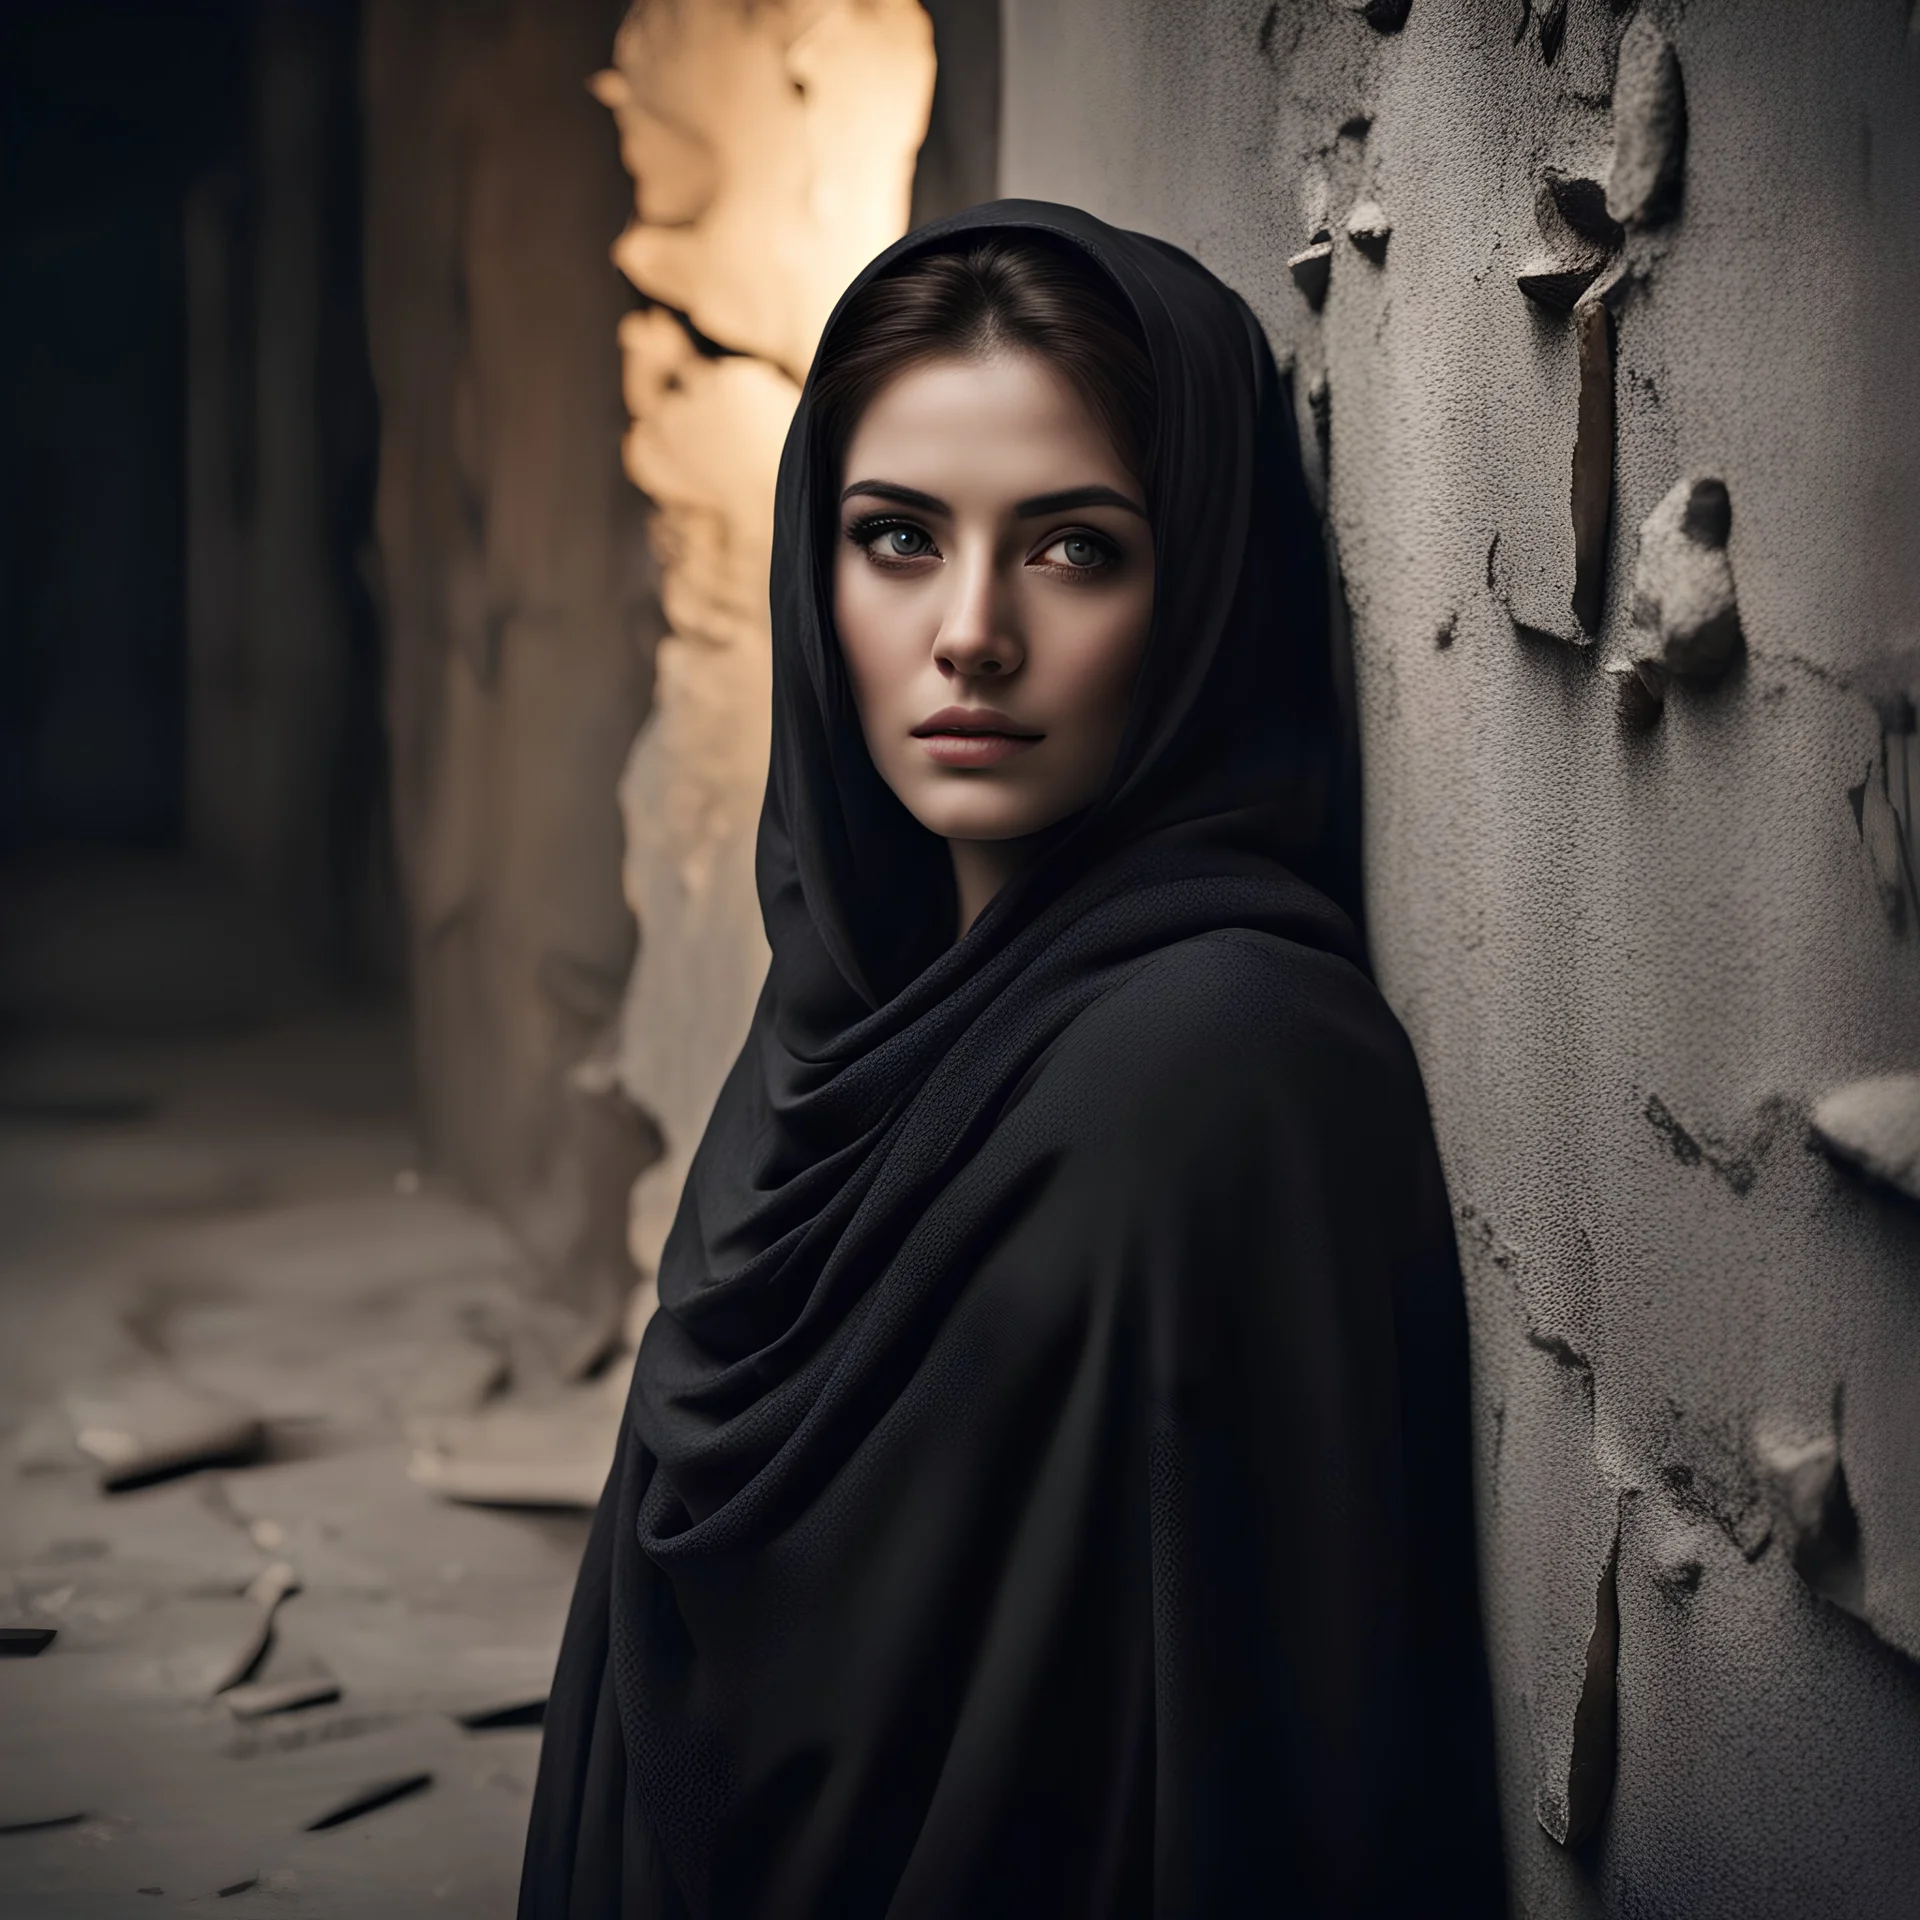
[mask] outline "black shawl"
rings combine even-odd
[[[1340,911],[1297,876],[1339,866],[1339,704],[1328,658],[1324,568],[1282,383],[1249,309],[1184,253],[1062,207],[1004,201],[911,235],[866,271],[973,233],[1039,229],[1086,249],[1124,293],[1146,334],[1159,394],[1149,490],[1158,580],[1153,630],[1111,787],[957,942],[947,855],[882,785],[866,754],[829,617],[835,494],[803,396],[781,466],[773,579],[775,743],[757,857],[771,974],[689,1176],[558,1664],[527,1851],[522,1920],[961,1920],[962,1916],[1496,1915],[1502,1908],[1469,1484],[1464,1319],[1449,1219],[1416,1065]]]

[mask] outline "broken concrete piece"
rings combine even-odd
[[[1391,223],[1376,201],[1363,200],[1353,208],[1346,223],[1347,237],[1358,250],[1377,265],[1384,262],[1392,230]]]
[[[1678,208],[1682,184],[1687,125],[1682,72],[1673,46],[1644,14],[1630,24],[1621,40],[1614,89],[1614,151],[1606,198],[1607,214],[1628,227],[1648,227],[1670,219]]]
[[[31,1626],[27,1627],[0,1627],[0,1657],[20,1658],[37,1656],[55,1639],[58,1629]]]
[[[83,1811],[0,1817],[0,1835],[6,1835],[45,1831],[77,1825],[88,1816]]]
[[[1410,12],[1411,0],[1349,0],[1350,5],[1365,18],[1369,25],[1384,33],[1398,32],[1403,28]]]
[[[402,1394],[402,1413],[409,1418],[465,1414],[473,1412],[504,1384],[508,1373],[508,1358],[498,1347],[463,1339],[435,1354]]]
[[[1617,1761],[1617,1675],[1620,1621],[1617,1590],[1618,1529],[1596,1586],[1592,1629],[1587,1644],[1583,1685],[1575,1710],[1571,1752],[1564,1795],[1543,1786],[1536,1798],[1536,1814],[1543,1829],[1561,1846],[1576,1847],[1594,1832],[1611,1797]]]
[[[1904,932],[1908,916],[1910,882],[1906,838],[1901,819],[1885,790],[1879,769],[1874,769],[1850,795],[1854,803],[1856,822],[1881,904],[1890,926],[1897,933]]]
[[[1632,619],[1656,637],[1662,663],[1673,673],[1702,678],[1716,677],[1732,664],[1745,644],[1727,547],[1731,523],[1730,495],[1722,479],[1691,475],[1677,482],[1641,526]]]
[[[1323,307],[1329,287],[1333,247],[1331,239],[1323,237],[1314,240],[1305,248],[1288,258],[1287,267],[1295,283],[1313,310],[1317,312]]]
[[[272,1642],[274,1618],[282,1601],[300,1589],[298,1577],[289,1563],[276,1561],[263,1569],[247,1587],[244,1594],[256,1607],[259,1614],[211,1685],[210,1693],[216,1697],[248,1680],[260,1664]]]
[[[251,1720],[319,1705],[331,1704],[341,1699],[341,1688],[333,1675],[316,1669],[303,1675],[233,1686],[222,1695],[223,1702],[236,1719]]]
[[[1575,578],[1571,604],[1576,619],[1588,635],[1599,631],[1604,602],[1608,530],[1611,516],[1615,453],[1614,320],[1604,300],[1589,293],[1575,309],[1579,378],[1579,391],[1570,498],[1574,546]]]
[[[1657,724],[1663,712],[1668,682],[1666,671],[1658,662],[1649,660],[1622,660],[1609,663],[1606,670],[1613,680],[1615,717],[1623,730],[1636,733],[1648,731]]]
[[[257,1458],[265,1443],[264,1426],[255,1412],[241,1403],[193,1391],[168,1375],[157,1372],[130,1376],[98,1389],[77,1390],[65,1397],[78,1448],[99,1463],[101,1487],[112,1492],[207,1465],[244,1463]]]
[[[462,1420],[447,1420],[416,1430],[420,1444],[408,1466],[409,1477],[445,1498],[473,1504],[593,1509],[598,1503],[625,1414],[626,1385],[617,1368],[603,1381],[543,1407],[505,1407]]]
[[[1916,1201],[1920,1201],[1920,1072],[1906,1072],[1873,1077],[1845,1085],[1826,1094],[1812,1110],[1812,1129],[1815,1139],[1832,1157],[1854,1167],[1872,1179]]]
[[[428,1772],[420,1772],[369,1784],[307,1825],[305,1831],[316,1832],[330,1829],[425,1790],[433,1784],[434,1776]]]
[[[1516,275],[1516,285],[1522,293],[1539,304],[1560,311],[1570,310],[1598,277],[1606,263],[1604,255],[1583,254],[1567,259],[1545,254],[1531,257]]]
[[[1827,1436],[1807,1443],[1761,1438],[1758,1450],[1775,1516],[1775,1528],[1798,1573],[1812,1591],[1855,1616],[1863,1616],[1865,1592],[1858,1523],[1847,1488],[1837,1438]]]
[[[547,1696],[543,1694],[538,1696],[458,1713],[453,1716],[459,1725],[470,1731],[487,1731],[524,1727],[539,1727],[544,1724]]]
[[[1542,172],[1535,194],[1535,215],[1544,250],[1526,263],[1515,277],[1521,291],[1541,304],[1560,310],[1571,309],[1606,269],[1623,236],[1621,228],[1606,214],[1605,191],[1597,181],[1549,167]]]

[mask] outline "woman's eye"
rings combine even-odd
[[[864,531],[856,530],[856,536],[873,557],[889,560],[913,560],[931,555],[936,551],[933,541],[924,529],[910,524],[896,524]]]
[[[1041,558],[1048,563],[1075,571],[1097,571],[1113,564],[1116,555],[1107,543],[1089,534],[1073,532],[1054,540],[1044,551]]]

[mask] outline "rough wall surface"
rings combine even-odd
[[[398,846],[408,915],[424,1129],[435,1166],[505,1217],[558,1294],[612,1326],[632,1281],[624,1250],[626,1190],[651,1149],[643,1125],[610,1094],[610,1069],[595,1060],[617,1014],[634,939],[620,890],[619,769],[645,710],[659,609],[642,502],[620,474],[621,405],[614,331],[631,298],[605,259],[628,196],[610,128],[586,88],[619,18],[606,0],[369,0],[365,26],[369,328],[383,423],[378,510]]]
[[[1920,900],[1914,889],[1915,698],[1920,686],[1920,369],[1906,336],[1920,291],[1920,55],[1904,0],[1609,5],[1609,0],[1231,0],[1200,10],[1145,0],[1008,0],[1002,159],[1004,189],[1066,199],[1191,247],[1249,297],[1295,374],[1350,605],[1365,747],[1370,930],[1381,980],[1423,1057],[1458,1215],[1475,1331],[1483,1546],[1517,1910],[1529,1914],[1760,1918],[1910,1915],[1920,1882],[1920,1628],[1920,1080],[1835,1091],[1920,1064]]]
[[[623,1009],[619,1069],[625,1092],[655,1123],[665,1150],[634,1190],[631,1247],[644,1281],[628,1323],[635,1337],[654,1300],[650,1285],[688,1166],[725,1073],[738,1052],[767,964],[753,875],[753,844],[766,777],[771,694],[767,587],[778,454],[820,331],[839,292],[869,258],[906,229],[915,155],[926,131],[934,78],[933,31],[919,0],[641,0],[630,9],[595,93],[615,115],[633,187],[632,214],[613,256],[651,305],[620,323],[630,425],[623,448],[628,476],[651,500],[668,630],[660,643],[654,709],[621,778],[626,890],[641,941]]]

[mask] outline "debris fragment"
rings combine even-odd
[[[1615,716],[1622,730],[1635,733],[1648,731],[1657,724],[1663,712],[1668,680],[1666,669],[1654,660],[1622,660],[1609,663],[1606,670],[1613,679]]]
[[[217,1897],[224,1899],[255,1889],[260,1885],[260,1875],[257,1873],[218,1889]]]
[[[1655,636],[1660,660],[1671,672],[1709,679],[1723,673],[1740,654],[1744,641],[1727,546],[1731,525],[1730,495],[1723,480],[1706,476],[1687,476],[1678,481],[1642,524],[1635,578],[1633,622]]]
[[[65,1397],[78,1448],[100,1464],[100,1485],[109,1492],[125,1489],[204,1466],[247,1463],[258,1457],[264,1445],[264,1428],[255,1411],[239,1403],[197,1392],[158,1371],[126,1377],[98,1390],[78,1390]]]
[[[341,1687],[330,1674],[315,1672],[303,1676],[235,1685],[224,1692],[224,1704],[237,1719],[252,1720],[314,1706],[331,1704],[341,1699]]]
[[[1383,264],[1393,228],[1378,202],[1369,199],[1359,202],[1350,212],[1346,225],[1347,237],[1359,251],[1376,264]]]
[[[408,1467],[409,1477],[445,1498],[474,1504],[592,1509],[597,1505],[625,1414],[624,1382],[613,1376],[546,1406],[497,1408],[468,1418],[443,1420],[425,1434]]]
[[[254,1602],[259,1614],[212,1685],[209,1694],[217,1696],[249,1679],[259,1666],[272,1642],[274,1617],[283,1600],[299,1590],[299,1579],[287,1562],[275,1562],[264,1568],[246,1588],[245,1597]]]
[[[1590,291],[1574,308],[1579,374],[1579,389],[1570,496],[1575,566],[1572,607],[1576,619],[1588,634],[1598,633],[1603,609],[1606,573],[1607,539],[1611,515],[1615,454],[1614,323],[1605,300]]]
[[[37,1626],[0,1627],[0,1657],[26,1658],[38,1655],[56,1638],[57,1629]]]
[[[1317,312],[1323,307],[1329,287],[1333,248],[1331,238],[1321,234],[1306,247],[1288,258],[1287,267],[1295,283],[1313,310]]]
[[[1522,266],[1515,278],[1520,290],[1538,303],[1561,311],[1572,309],[1605,270],[1623,237],[1622,228],[1607,215],[1604,188],[1595,180],[1551,168],[1543,170],[1536,189],[1535,218],[1545,249]]]
[[[1679,207],[1687,129],[1683,80],[1675,49],[1649,18],[1642,14],[1629,25],[1620,44],[1614,89],[1614,151],[1607,191],[1607,211],[1614,219],[1629,227],[1648,227],[1670,219]]]
[[[1858,786],[1849,790],[1857,826],[1880,902],[1891,928],[1897,933],[1905,932],[1908,914],[1910,876],[1905,834],[1901,820],[1884,787],[1884,766],[1871,770]]]
[[[547,1696],[543,1694],[536,1697],[459,1713],[453,1716],[462,1727],[470,1731],[488,1731],[521,1727],[538,1727],[544,1724]]]
[[[1516,273],[1516,284],[1521,292],[1539,304],[1561,311],[1570,310],[1598,277],[1605,264],[1605,258],[1582,254],[1568,260],[1547,254],[1534,256]]]
[[[304,1831],[313,1832],[331,1829],[427,1789],[433,1784],[434,1776],[429,1772],[420,1772],[369,1784],[307,1825]]]
[[[1920,1201],[1920,1072],[1903,1072],[1863,1079],[1830,1091],[1815,1105],[1811,1118],[1814,1137],[1830,1156],[1855,1168],[1872,1179],[1916,1201]]]
[[[1536,1797],[1536,1815],[1542,1827],[1560,1846],[1577,1847],[1594,1832],[1611,1796],[1617,1759],[1617,1674],[1620,1623],[1617,1582],[1618,1526],[1616,1517],[1615,1533],[1596,1587],[1593,1624],[1587,1644],[1583,1684],[1575,1710],[1571,1752],[1564,1795],[1543,1787]]]
[[[1849,1495],[1837,1437],[1827,1436],[1808,1442],[1761,1438],[1758,1449],[1775,1515],[1775,1529],[1800,1577],[1814,1593],[1856,1616],[1864,1617],[1865,1590],[1858,1521]]]
[[[77,1825],[88,1817],[83,1810],[54,1814],[7,1818],[0,1818],[0,1835],[6,1835],[53,1830]]]

